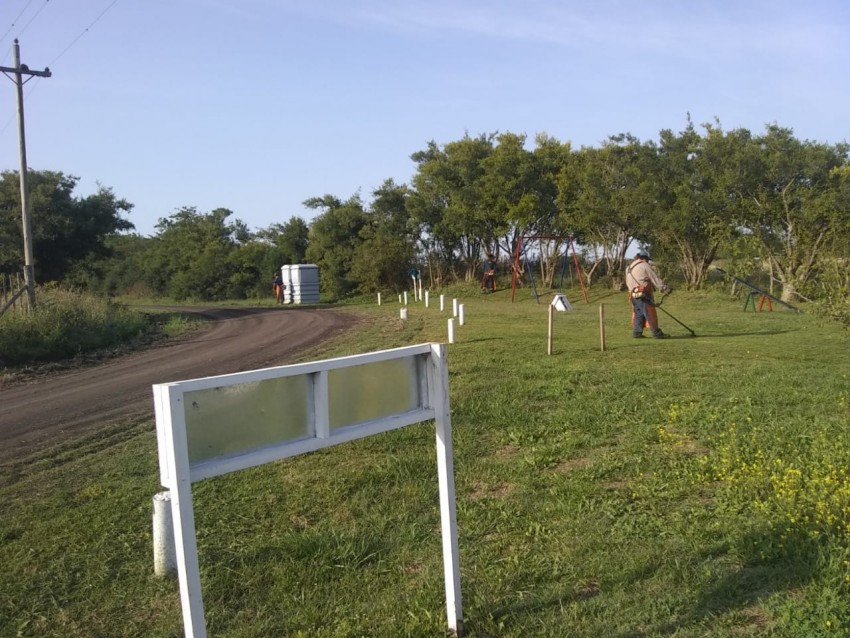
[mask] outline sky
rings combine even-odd
[[[719,121],[724,130],[743,127],[758,135],[771,123],[792,129],[797,138],[832,144],[850,140],[850,2],[843,0],[297,0],[4,0],[0,5],[0,66],[13,66],[13,39],[19,38],[22,63],[37,71],[50,67],[51,78],[33,78],[24,85],[27,159],[30,169],[59,171],[79,178],[75,196],[91,196],[101,184],[134,205],[128,217],[142,236],[155,235],[158,221],[189,205],[203,213],[227,207],[253,231],[299,216],[309,222],[317,212],[303,206],[304,200],[329,194],[344,200],[358,193],[367,205],[386,179],[409,184],[417,167],[409,157],[433,141],[441,145],[469,136],[502,132],[527,134],[530,149],[536,134],[545,133],[576,148],[594,146],[621,132],[657,142],[661,129],[684,130],[689,116],[696,125]],[[0,76],[0,171],[20,167],[15,83]]]

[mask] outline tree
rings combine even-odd
[[[694,289],[701,287],[710,266],[722,246],[727,245],[735,232],[734,199],[730,196],[734,189],[734,172],[728,160],[736,156],[749,139],[749,131],[742,130],[725,133],[718,127],[705,124],[706,135],[701,137],[689,119],[687,128],[678,135],[667,129],[660,132],[658,184],[658,207],[651,213],[652,221],[651,231],[658,246],[677,256],[687,287]]]
[[[90,258],[75,263],[69,270],[63,281],[77,287],[83,288],[96,293],[112,296],[117,295],[133,295],[141,297],[149,297],[151,292],[145,283],[144,276],[144,266],[149,248],[153,240],[138,234],[115,234],[105,237],[104,244],[106,251],[104,255]]]
[[[473,139],[466,134],[463,139],[446,144],[441,151],[432,141],[426,151],[416,153],[411,157],[418,165],[413,181],[415,195],[411,197],[411,212],[435,245],[442,245],[444,252],[451,251],[451,258],[457,252],[460,260],[465,266],[464,279],[468,281],[475,279],[476,269],[480,256],[484,238],[492,226],[483,197],[484,185],[484,167],[482,161],[493,152],[493,135],[482,135]]]
[[[244,289],[241,284],[234,286],[234,273],[233,254],[239,244],[248,240],[250,236],[244,223],[238,220],[227,222],[233,211],[219,207],[209,213],[199,213],[195,207],[183,207],[167,218],[161,218],[156,226],[158,232],[151,244],[145,266],[146,280],[153,291],[180,300],[190,298],[202,300],[220,300],[242,296]]]
[[[325,210],[314,219],[310,226],[308,247],[306,253],[307,259],[319,267],[321,289],[333,298],[342,298],[349,294],[358,286],[352,272],[352,265],[356,249],[361,242],[360,232],[367,223],[367,218],[359,195],[355,195],[345,202],[329,195],[319,198],[310,198],[304,202],[305,207]]]
[[[397,291],[404,289],[409,284],[407,274],[411,266],[415,264],[415,241],[412,230],[414,230],[406,204],[410,189],[403,185],[396,185],[392,179],[387,179],[373,194],[374,198],[369,211],[366,215],[366,223],[360,231],[361,242],[355,247],[352,261],[351,274],[361,292],[371,293],[386,289]]]
[[[135,226],[124,217],[132,208],[132,204],[115,196],[110,188],[99,186],[96,193],[82,198],[72,195],[79,178],[52,171],[28,171],[30,209],[35,276],[37,281],[62,281],[74,266],[78,269],[85,260],[94,261],[109,255],[106,238],[118,232],[130,230]],[[0,180],[0,231],[7,240],[0,247],[0,270],[7,273],[20,271],[23,261],[23,235],[21,227],[21,207],[19,175],[17,171],[3,171]]]
[[[824,252],[837,233],[846,232],[850,211],[837,203],[830,180],[832,171],[846,165],[850,148],[844,143],[831,146],[827,144],[797,140],[790,129],[769,125],[763,135],[753,138],[738,161],[738,169],[741,176],[737,193],[741,207],[740,224],[759,241],[773,276],[782,283],[782,301],[792,302],[803,288],[818,274]]]
[[[521,237],[533,235],[563,235],[557,217],[557,178],[570,153],[570,145],[561,143],[545,134],[535,136],[535,147],[533,151],[526,150],[527,136],[511,133],[497,135],[492,153],[481,161],[484,172],[482,179],[482,196],[485,230],[484,242],[488,252],[498,256],[500,250],[513,257]],[[547,242],[540,242],[539,256],[542,280],[548,285],[552,284],[558,258],[565,242]]]
[[[582,148],[574,162],[564,167],[559,179],[559,202],[564,220],[581,231],[595,253],[592,266],[586,274],[588,281],[599,266],[604,265],[615,290],[622,290],[626,252],[635,239],[648,243],[651,238],[649,226],[649,213],[656,205],[656,187],[654,181],[657,157],[654,144],[641,142],[630,134],[622,134],[609,138],[601,148]]]
[[[309,242],[309,228],[306,222],[300,217],[294,216],[283,224],[277,223],[266,228],[258,230],[255,234],[256,238],[274,248],[270,253],[273,257],[276,267],[286,264],[299,264],[304,263]]]

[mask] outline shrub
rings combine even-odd
[[[142,335],[146,331],[147,322],[144,316],[110,300],[78,291],[49,286],[38,290],[38,304],[35,311],[28,313],[9,311],[0,316],[0,365],[18,365],[34,362],[54,361],[69,358],[79,354],[117,345]]]

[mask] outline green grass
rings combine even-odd
[[[469,637],[626,636],[830,636],[850,633],[850,391],[847,384],[847,331],[806,314],[742,312],[742,302],[716,293],[675,294],[663,306],[698,333],[696,339],[661,312],[661,326],[677,338],[631,340],[625,297],[594,289],[586,306],[576,290],[568,294],[576,310],[555,315],[554,355],[546,356],[547,306],[520,290],[513,305],[508,290],[487,296],[460,287],[451,291],[465,304],[466,322],[448,348],[465,629]],[[233,637],[444,636],[445,618],[433,424],[420,425],[194,485],[194,493],[206,618],[210,635]],[[182,624],[176,583],[152,576],[150,501],[158,486],[154,423],[112,426],[29,460],[26,473],[0,471],[4,515],[0,521],[0,636],[180,636]],[[369,319],[359,330],[304,356],[318,358],[446,339],[446,318],[433,294],[430,309],[411,303],[408,322],[400,321],[397,301],[351,307]],[[607,348],[599,351],[599,303],[605,303]]]

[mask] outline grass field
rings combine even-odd
[[[465,305],[466,325],[457,327],[449,356],[464,621],[467,637],[826,636],[850,634],[850,404],[846,329],[782,309],[754,314],[723,292],[676,293],[662,306],[698,333],[696,339],[662,313],[661,324],[672,340],[631,340],[625,296],[594,289],[586,306],[577,291],[568,293],[575,311],[555,315],[554,353],[546,356],[547,297],[538,306],[525,290],[512,305],[509,290],[486,296],[459,288],[447,294],[448,312],[411,303],[408,322],[400,321],[397,301],[347,307],[372,319],[358,332],[304,356],[313,359],[445,339],[452,293]],[[197,484],[194,493],[207,625],[212,637],[441,637],[446,630],[433,424],[428,423]],[[182,623],[176,582],[153,576],[151,548],[151,498],[159,489],[154,426],[152,422],[134,426],[116,424],[29,461],[24,475],[0,471],[0,565],[0,636],[181,636]],[[607,348],[600,352],[599,303],[605,304]]]

